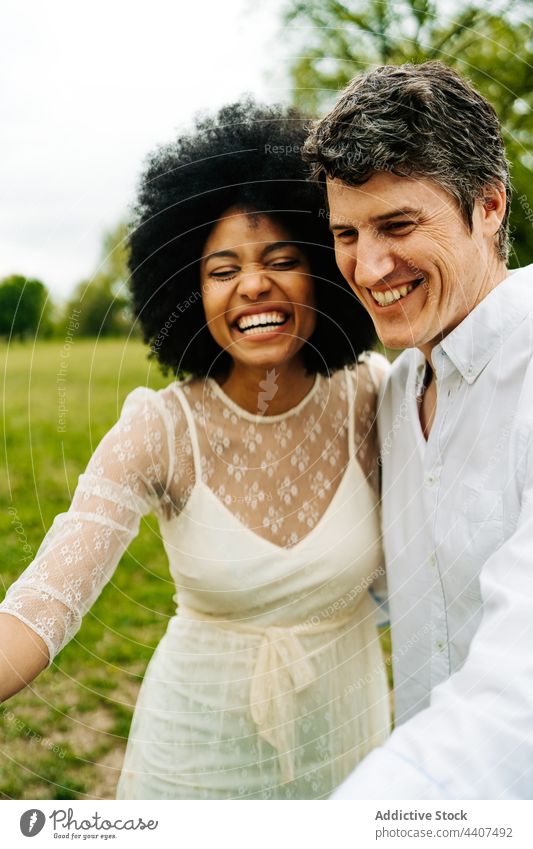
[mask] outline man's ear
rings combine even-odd
[[[483,193],[476,203],[479,208],[479,212],[483,229],[487,235],[495,235],[499,230],[505,215],[507,196],[505,187],[503,183],[498,180],[493,183],[484,187]]]

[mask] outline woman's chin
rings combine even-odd
[[[295,355],[295,352],[287,350],[286,346],[272,345],[265,344],[256,350],[243,352],[242,350],[236,351],[234,346],[228,352],[233,359],[238,362],[241,367],[272,369],[282,367],[291,361]]]

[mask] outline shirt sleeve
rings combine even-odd
[[[98,445],[77,485],[68,511],[57,515],[42,542],[34,559],[8,590],[0,607],[0,611],[17,617],[34,630],[46,643],[49,653],[49,667],[57,654],[79,630],[84,614],[88,611],[112,576],[123,552],[138,533],[141,516],[160,510],[167,496],[167,484],[173,473],[173,429],[172,414],[159,393],[145,387],[137,387],[125,399],[119,419]]]
[[[532,566],[533,514],[533,452],[529,443],[525,489],[522,496],[522,505],[515,532],[484,564],[480,575],[483,615],[462,668],[433,690],[429,706],[394,731],[384,746],[374,750],[336,791],[332,799],[530,799],[533,794],[533,570]]]

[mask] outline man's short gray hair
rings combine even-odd
[[[361,185],[376,172],[387,171],[402,176],[416,176],[434,181],[454,197],[467,226],[471,229],[475,201],[483,197],[488,186],[503,183],[507,193],[506,211],[496,238],[498,257],[507,261],[509,249],[508,223],[511,194],[509,171],[499,122],[494,110],[487,100],[456,72],[440,62],[427,62],[419,65],[410,64],[381,66],[351,81],[331,111],[314,125],[304,147],[303,157],[312,164],[314,179],[337,178],[349,185]]]

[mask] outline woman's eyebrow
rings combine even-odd
[[[262,255],[263,257],[269,253],[288,246],[297,246],[296,242],[285,240],[284,240],[269,244],[262,250]],[[202,258],[202,262],[206,262],[210,259],[220,257],[238,258],[238,254],[234,251],[228,250],[223,250],[210,253]]]
[[[202,262],[206,263],[209,259],[217,257],[224,257],[237,258],[237,253],[233,251],[229,250],[222,250],[220,251],[213,252],[207,255],[202,258]]]
[[[263,257],[272,252],[281,248],[290,247],[298,247],[297,243],[293,241],[287,240],[283,240],[267,245],[262,252]]]

